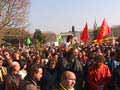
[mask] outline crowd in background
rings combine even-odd
[[[86,45],[72,44],[68,44],[64,43],[59,46],[55,46],[53,45],[51,46],[43,45],[42,50],[37,50],[37,49],[33,47],[21,48],[11,49],[13,48],[0,48],[0,90],[120,90],[120,42],[116,41],[113,45],[113,43],[108,43],[98,44],[90,43]]]

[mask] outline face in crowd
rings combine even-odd
[[[76,81],[76,77],[74,73],[70,71],[66,71],[62,74],[61,81],[62,85],[67,88],[74,88]]]
[[[43,75],[43,71],[41,67],[40,69],[39,67],[38,72],[34,73],[34,78],[38,81],[40,81]]]
[[[14,56],[15,60],[20,60],[20,54],[18,53],[14,53]]]
[[[36,81],[40,81],[43,75],[43,71],[42,67],[39,67],[39,65],[35,64],[31,66],[28,73],[29,73],[31,78]]]
[[[5,58],[7,59],[11,59],[10,53],[6,51],[4,53]]]
[[[18,74],[18,73],[20,69],[20,64],[18,62],[14,61],[13,63],[12,61],[12,70],[14,74]]]
[[[49,68],[51,69],[55,69],[56,65],[57,62],[55,60],[51,60],[49,63]]]
[[[75,57],[78,57],[79,55],[79,50],[77,49],[75,49],[73,53]]]

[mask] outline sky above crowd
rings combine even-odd
[[[34,31],[35,29],[39,29],[42,31],[49,31],[57,33],[70,31],[72,27],[73,24],[74,25],[76,31],[82,31],[84,27],[86,22],[88,23],[89,30],[90,28],[91,30],[96,19],[97,26],[100,26],[104,18],[105,18],[109,25],[111,27],[115,25],[120,25],[120,0],[31,0],[30,14],[29,19],[30,24],[29,26],[31,31]]]

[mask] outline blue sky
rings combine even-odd
[[[96,19],[97,25],[100,26],[102,22],[102,21],[105,17],[107,21],[109,25],[109,26],[118,25],[120,25],[120,0],[31,0],[30,16],[29,17],[30,26],[31,31],[34,31],[36,27],[37,28],[41,29],[41,31],[51,31],[57,33],[63,32],[67,32],[67,31],[71,30],[72,25],[74,25],[77,32],[78,31],[82,31],[85,25],[85,24],[87,20],[90,30],[91,28],[92,30],[95,19]]]

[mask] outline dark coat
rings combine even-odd
[[[5,90],[19,90],[20,80],[21,82],[21,77],[18,75],[17,75],[10,74],[6,76],[5,85]]]
[[[30,81],[23,81],[20,86],[20,89],[18,90],[40,90],[40,86],[36,85],[38,84],[32,80],[28,80]]]
[[[44,78],[45,84],[44,86],[45,90],[49,90],[51,87],[57,83],[58,83],[57,78],[57,70],[52,70],[48,68],[46,68],[45,74]]]
[[[49,90],[68,90],[66,89],[59,84],[57,84],[52,88]],[[73,90],[75,90],[74,87]]]
[[[120,90],[120,66],[118,66],[115,70],[114,68],[112,79],[111,78],[110,90]]]
[[[56,85],[50,90],[64,90],[59,84],[57,85]]]

